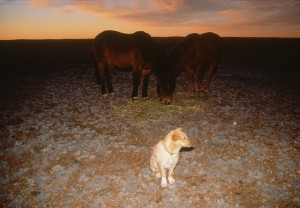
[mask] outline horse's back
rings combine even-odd
[[[200,34],[194,33],[190,34],[186,37],[186,41],[190,44],[187,45],[192,49],[189,50],[194,50],[192,53],[197,54],[197,58],[209,64],[213,62],[218,62],[220,58],[221,54],[221,47],[222,43],[221,42],[221,37],[217,34],[212,32],[208,32],[206,33]]]
[[[217,34],[212,32],[208,32],[206,33],[200,34],[199,36],[204,40],[208,42],[212,42],[210,43],[214,42],[217,43],[221,41],[221,37]]]
[[[130,34],[122,33],[117,31],[107,30],[108,31],[104,31],[97,35],[93,41],[93,47],[94,51],[98,51],[103,53],[107,51],[114,53],[127,53],[130,51],[135,50],[141,52],[141,53],[145,53],[151,49],[152,43],[153,41],[150,35],[145,32],[141,31],[138,31]]]
[[[172,59],[173,64],[180,70],[179,68],[190,65],[208,65],[212,63],[218,63],[220,59],[221,55],[221,37],[217,34],[210,32],[205,33],[201,34],[196,33],[192,33],[186,36],[183,42],[173,49],[170,54]]]
[[[93,45],[94,51],[98,52],[103,53],[108,50],[108,51],[121,52],[126,52],[129,50],[132,43],[131,44],[130,35],[128,34],[126,34],[115,31],[107,30],[109,31],[104,31],[97,35],[94,40],[93,43]]]
[[[218,34],[210,32],[206,33],[204,33],[200,35],[201,41],[205,48],[206,48],[207,54],[207,61],[212,62],[219,62],[220,58],[221,58],[222,46],[222,42],[221,38]]]
[[[206,47],[211,48],[216,48],[214,49],[219,50],[221,48],[222,40],[221,42],[221,37],[218,35],[214,33],[210,32],[206,33],[204,33],[200,35],[200,40],[201,38],[202,43],[206,45]]]
[[[194,62],[199,62],[202,57],[199,56],[204,53],[202,53],[203,46],[200,43],[200,35],[196,33],[193,33],[186,36],[183,42],[182,42],[172,50],[170,54],[173,64],[180,68],[184,66],[192,64],[197,64]]]
[[[113,47],[122,47],[123,45],[127,45],[127,47],[132,47],[136,44],[133,43],[145,42],[149,41],[150,38],[151,40],[151,36],[148,34],[142,31],[138,31],[134,33],[129,34],[123,33],[116,31],[108,30],[102,32],[95,37],[94,42],[100,44]]]

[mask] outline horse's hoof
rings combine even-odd
[[[140,100],[140,97],[136,96],[131,98],[133,99],[131,100],[135,101]]]
[[[196,91],[194,90],[190,90],[189,89],[188,94],[193,95],[195,95]]]
[[[108,97],[108,93],[106,93],[101,96],[105,97],[103,98]]]
[[[147,95],[146,97],[142,97],[142,100],[148,100],[149,98]]]
[[[109,95],[114,96],[115,95],[113,91],[112,93],[109,93]]]
[[[205,96],[205,94],[203,93],[198,93],[197,97],[200,98],[204,98]]]

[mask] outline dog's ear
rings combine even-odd
[[[182,128],[176,128],[175,131],[182,131]]]
[[[175,131],[173,135],[172,134],[172,139],[173,141],[177,141],[181,139],[181,135],[177,132]]]

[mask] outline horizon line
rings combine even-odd
[[[28,38],[19,38],[15,39],[0,39],[0,41],[39,41],[46,40],[44,41],[51,40],[92,40],[95,38],[32,38],[34,39]],[[222,38],[254,38],[271,39],[300,39],[300,37],[286,37],[266,36],[219,36]],[[187,36],[185,36],[150,36],[153,38],[183,38]]]

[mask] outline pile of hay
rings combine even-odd
[[[142,126],[151,123],[159,123],[172,120],[175,114],[176,117],[185,115],[189,113],[194,113],[203,112],[206,105],[207,104],[196,98],[195,97],[191,97],[187,95],[177,95],[170,105],[163,105],[159,100],[155,98],[151,98],[147,100],[141,100],[133,102],[132,100],[127,100],[121,103],[116,104],[112,108],[113,112],[118,116],[129,120],[137,125]]]

